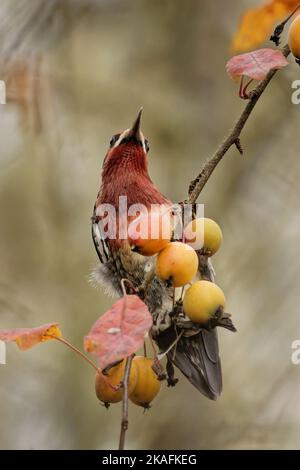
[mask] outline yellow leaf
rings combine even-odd
[[[57,338],[61,338],[62,337],[62,333],[58,325],[56,324],[51,326],[50,326],[48,330],[45,331],[43,335],[41,340],[42,342]]]
[[[232,42],[232,49],[235,51],[244,51],[255,47],[270,37],[275,26],[276,22],[280,21],[297,7],[299,0],[274,0],[262,6],[255,9],[248,10],[243,16],[237,31]]]

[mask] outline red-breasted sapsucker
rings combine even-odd
[[[120,197],[126,197],[127,207],[136,204],[141,204],[150,209],[151,204],[162,204],[168,206],[173,205],[155,186],[151,180],[148,171],[148,160],[149,144],[141,131],[141,109],[132,127],[113,136],[103,163],[101,187],[96,200],[92,221],[92,234],[95,247],[101,263],[93,274],[94,279],[105,287],[109,291],[115,291],[118,295],[122,294],[121,280],[126,279],[147,305],[153,317],[153,326],[151,334],[162,352],[166,351],[171,345],[175,343],[167,354],[167,369],[170,385],[175,384],[173,364],[179,369],[198,390],[210,399],[217,399],[222,388],[222,377],[216,328],[207,329],[194,325],[187,327],[180,321],[174,312],[173,297],[173,290],[154,275],[155,257],[144,256],[133,250],[126,238],[119,238],[120,220]],[[103,209],[107,206],[114,208],[113,217],[116,221],[116,237],[108,238],[103,237],[103,224],[99,229],[99,225],[103,219]],[[211,267],[207,262],[202,262],[199,272],[200,277],[209,278],[213,275]]]

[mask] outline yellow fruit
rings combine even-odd
[[[214,315],[219,307],[225,308],[225,297],[223,291],[214,283],[205,280],[201,280],[194,283],[186,292],[183,301],[183,309],[185,314],[195,323],[205,323]]]
[[[219,226],[214,220],[207,218],[199,218],[195,219],[188,224],[184,230],[184,241],[189,244],[195,249],[200,250],[205,254],[211,256],[218,251],[223,239],[221,228]]]
[[[173,218],[170,209],[166,205],[161,208],[156,210],[153,210],[146,214],[143,214],[131,221],[128,228],[128,239],[130,244],[135,247],[137,252],[145,256],[152,256],[156,254],[166,247],[166,245],[170,242],[172,235],[172,230]]]
[[[126,361],[124,360],[117,365],[108,370],[108,375],[104,375],[100,370],[97,374],[96,372],[95,383],[95,388],[96,394],[99,400],[105,403],[116,403],[121,401],[123,397],[123,389],[122,387],[116,390],[115,391],[114,387],[118,387],[123,379],[125,368]],[[137,370],[136,366],[132,362],[129,379],[128,385],[128,389],[129,393],[133,390],[136,384],[137,380]]]
[[[152,368],[153,363],[153,359],[142,357],[144,356],[137,356],[132,360],[137,369],[137,380],[135,388],[133,390],[129,395],[130,400],[137,405],[141,406],[145,408],[149,408],[149,405],[159,392],[161,387],[161,384]]]
[[[173,287],[180,287],[190,282],[196,274],[198,269],[198,257],[195,251],[189,245],[179,242],[171,242],[159,253],[156,262],[156,275],[161,279],[170,282]]]
[[[300,15],[295,18],[291,24],[289,29],[288,40],[289,46],[294,56],[298,59],[300,59]]]

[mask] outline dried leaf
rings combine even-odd
[[[282,20],[299,5],[299,0],[273,0],[260,7],[248,10],[241,19],[240,24],[232,42],[232,47],[234,51],[242,51],[251,49],[269,38],[276,23]]]
[[[271,69],[280,69],[284,67],[289,63],[282,53],[281,51],[268,48],[265,48],[232,57],[227,63],[226,66],[227,73],[233,78],[239,77],[244,75],[256,80],[263,80]]]
[[[85,350],[97,356],[101,368],[105,368],[106,366],[124,358],[137,351],[143,344],[145,335],[152,326],[152,317],[145,303],[140,300],[136,295],[126,295],[115,303],[108,311],[97,320],[84,340],[84,344]]]
[[[56,338],[62,337],[62,334],[57,323],[50,323],[34,328],[27,328],[5,329],[0,330],[0,340],[7,342],[15,341],[18,346],[21,350],[26,350],[32,347],[41,342],[44,342]]]

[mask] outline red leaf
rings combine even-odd
[[[281,51],[265,48],[232,57],[227,63],[226,66],[227,73],[233,78],[244,75],[256,80],[263,80],[271,69],[280,69],[284,67],[289,63],[282,53]]]
[[[0,330],[0,340],[7,342],[11,341],[15,341],[18,346],[21,350],[26,350],[41,342],[44,342],[52,339],[59,338],[62,336],[61,332],[57,323],[50,323],[34,328],[26,328],[6,329]]]
[[[143,344],[145,335],[152,326],[152,317],[145,303],[140,300],[136,295],[126,295],[115,303],[108,311],[97,320],[84,340],[84,344],[85,350],[92,353],[98,357],[100,367],[103,368],[114,362],[122,359],[137,351]]]

